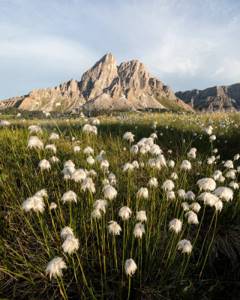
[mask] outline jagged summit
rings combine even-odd
[[[21,98],[18,107],[24,110],[67,111],[74,110],[83,110],[89,112],[124,110],[167,109],[171,108],[178,109],[185,109],[190,110],[189,106],[177,98],[172,90],[155,77],[152,77],[142,62],[134,60],[123,62],[118,66],[116,60],[111,53],[107,53],[88,70],[82,74],[81,81],[71,80],[53,88],[34,90],[27,95]]]

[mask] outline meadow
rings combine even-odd
[[[97,118],[80,117],[76,118],[29,118],[13,115],[1,115],[0,127],[0,299],[197,299],[239,299],[240,267],[240,205],[239,184],[240,162],[240,115],[234,114],[128,113],[114,116],[101,116]]]

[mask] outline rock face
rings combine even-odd
[[[231,85],[227,86],[218,86],[212,87],[202,90],[191,90],[183,92],[177,92],[175,95],[190,105],[195,109],[201,111],[206,111],[210,112],[217,111],[240,111],[240,83]]]
[[[31,91],[23,100],[19,106],[19,109],[25,110],[36,111],[60,111],[58,110],[65,111],[70,110],[76,106],[80,105],[84,103],[84,99],[79,88],[79,83],[75,80],[71,80],[56,87],[52,88],[43,89],[35,90]]]
[[[167,86],[163,84],[160,80],[151,76],[142,63],[137,60],[122,63],[118,66],[113,54],[109,53],[104,56],[90,69],[83,74],[80,81],[72,80],[53,88],[34,90],[27,95],[22,97],[18,104],[19,109],[34,111],[75,111],[82,110],[89,113],[95,112],[120,110],[124,111],[135,110],[158,109],[191,110],[189,106],[175,96],[174,92]]]

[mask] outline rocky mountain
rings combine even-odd
[[[0,107],[1,108],[15,106],[22,110],[37,111],[78,111],[82,110],[89,113],[93,112],[123,110],[121,111],[156,109],[192,110],[191,107],[176,97],[173,91],[156,78],[151,76],[142,63],[137,60],[133,60],[119,64],[118,66],[113,54],[109,53],[104,56],[90,69],[83,74],[80,81],[75,80],[71,80],[53,88],[40,89],[31,91],[28,95],[9,99],[2,101]]]
[[[177,92],[175,95],[190,105],[195,109],[201,111],[206,111],[210,112],[215,111],[240,111],[240,82],[232,85],[226,86],[216,86],[212,87],[202,90],[197,90],[197,89],[181,92]]]

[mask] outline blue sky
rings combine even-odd
[[[144,62],[150,72],[172,87],[175,91],[196,88],[202,88],[218,84],[228,84],[240,82],[240,1],[234,0],[104,0],[0,0],[0,99],[16,95],[21,95],[35,88],[50,87],[72,78],[79,80],[83,72],[92,65],[107,52],[112,52],[118,62],[134,59],[138,59]]]

